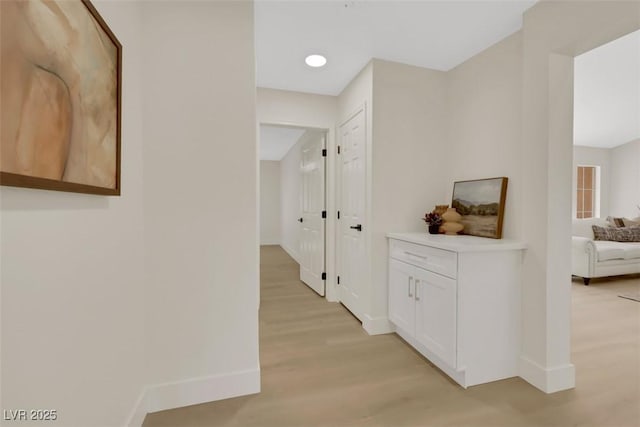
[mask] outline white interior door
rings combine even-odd
[[[340,218],[338,222],[338,257],[337,264],[339,280],[338,291],[339,300],[357,317],[362,321],[362,296],[366,275],[366,253],[364,229],[365,225],[365,148],[366,136],[365,127],[365,112],[363,108],[339,129],[340,144],[339,165],[340,172],[339,201]]]
[[[301,229],[300,236],[300,279],[320,295],[325,296],[325,282],[323,276],[325,265],[325,220],[322,215],[325,208],[325,159],[322,155],[326,138],[325,134],[319,133],[302,142],[300,167],[301,177],[301,212],[300,225]]]

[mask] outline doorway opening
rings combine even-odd
[[[637,359],[638,315],[638,303],[640,296],[640,255],[635,260],[625,251],[632,250],[633,243],[621,243],[596,239],[597,230],[615,230],[625,226],[625,221],[640,216],[640,211],[635,206],[640,197],[640,97],[640,30],[585,52],[573,59],[573,161],[564,167],[572,167],[571,210],[571,304],[572,342],[571,357],[577,369],[582,367],[582,387],[606,383],[608,378],[629,375]],[[604,362],[608,366],[607,370],[593,369]]]
[[[608,289],[613,289],[611,283],[618,282],[626,274],[640,273],[640,255],[635,259],[626,252],[630,245],[611,241],[599,241],[610,235],[613,240],[621,230],[614,230],[637,224],[633,219],[640,219],[640,210],[636,205],[640,203],[640,109],[640,50],[640,31],[636,31],[574,57],[574,97],[572,213],[572,274],[585,285],[606,280]]]
[[[285,125],[260,124],[260,200],[259,207],[260,229],[260,246],[278,245],[300,265],[300,280],[321,296],[326,295],[326,229],[327,212],[326,179],[327,130]]]

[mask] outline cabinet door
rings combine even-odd
[[[456,281],[421,269],[416,269],[415,286],[416,314],[416,340],[452,367],[456,367]]]
[[[389,280],[388,284],[389,288],[389,320],[397,326],[413,336],[415,332],[415,303],[414,299],[415,293],[415,285],[414,268],[402,262],[391,259],[389,265]]]

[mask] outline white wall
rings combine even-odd
[[[520,216],[522,195],[521,186],[521,149],[518,143],[521,137],[521,103],[522,71],[521,67],[522,53],[522,36],[520,31],[490,47],[447,73],[448,95],[448,129],[446,155],[448,166],[445,173],[448,177],[444,203],[451,205],[453,182],[458,181],[505,176],[509,178],[508,184],[503,231],[503,238],[519,237],[522,224]]]
[[[386,232],[426,232],[426,225],[421,219],[426,211],[430,211],[438,204],[446,203],[444,196],[449,183],[447,171],[448,155],[446,128],[446,84],[444,72],[375,59],[373,63],[372,148],[372,177],[373,181],[372,196],[372,283],[374,291],[371,295],[371,303],[367,315],[373,319],[387,317],[387,264],[388,248]]]
[[[140,39],[140,12],[138,3],[96,1],[95,5],[123,45],[122,196],[113,197],[0,187],[1,212],[2,372],[2,409],[32,408],[57,409],[59,419],[46,425],[73,426],[123,426],[145,385],[144,314],[148,294],[145,289],[143,232],[145,223],[143,215],[143,144],[140,71],[143,66]],[[42,424],[38,422],[16,422],[21,426]]]
[[[258,191],[255,98],[253,7],[251,2],[216,2],[182,1],[178,2],[143,2],[144,90],[144,192],[147,292],[148,384],[165,384],[153,389],[148,403],[150,411],[259,391],[258,330]]]
[[[612,194],[612,190],[610,178],[611,172],[611,149],[579,146],[573,146],[573,153],[572,178],[572,218],[576,218],[577,200],[577,166],[598,166],[600,173],[600,189],[599,193],[600,207],[599,217],[605,218],[610,215],[610,199]]]
[[[122,197],[105,197],[2,187],[1,247],[2,253],[2,408],[57,408],[59,420],[51,425],[113,426],[140,423],[147,409],[155,410],[259,391],[257,319],[258,295],[256,137],[252,4],[240,2],[191,2],[171,3],[99,2],[95,4],[124,46],[123,85]]]
[[[280,209],[281,215],[280,219],[281,241],[281,246],[296,262],[300,262],[299,245],[299,224],[298,219],[301,215],[300,190],[301,192],[300,177],[301,147],[300,144],[296,143],[283,158],[280,163],[280,178],[281,204]]]
[[[279,161],[260,161],[260,245],[278,245],[281,241],[281,194],[280,181],[281,173]]]
[[[257,88],[257,101],[256,112],[258,122],[262,124],[272,124],[289,125],[309,128],[334,129],[336,119],[337,97],[264,88]]]
[[[610,211],[612,216],[633,218],[640,217],[640,210],[638,207],[640,204],[640,140],[636,140],[611,149],[611,179],[610,184],[611,194]]]
[[[367,114],[367,134],[371,136],[372,130],[372,118],[373,80],[373,59],[359,72],[343,90],[337,98],[337,121],[339,126],[349,119],[362,105],[366,104]]]
[[[575,217],[576,205],[575,189],[577,180],[576,171],[577,165],[592,166],[600,166],[600,217],[606,217],[610,215],[616,217],[627,217],[634,218],[640,215],[637,205],[640,204],[640,139],[610,149],[578,146],[574,146],[573,179],[572,213]]]

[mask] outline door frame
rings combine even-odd
[[[368,105],[366,101],[360,104],[344,117],[339,118],[335,131],[336,140],[334,153],[335,169],[335,203],[336,212],[343,209],[340,205],[342,191],[342,173],[341,162],[337,153],[337,147],[340,143],[339,129],[362,111],[364,115],[364,135],[365,165],[364,178],[365,194],[363,230],[365,253],[364,270],[361,277],[362,281],[370,286],[372,282],[371,269],[372,250],[371,246],[373,225],[372,218],[372,164],[371,117]],[[367,326],[371,317],[369,304],[372,296],[371,288],[363,293],[363,302],[364,306],[360,307],[360,312],[355,317],[361,317],[363,327],[371,335],[371,331]],[[336,220],[334,231],[335,257],[335,266],[336,276],[339,272],[341,251],[339,243],[339,225]],[[336,301],[340,302],[336,287]]]
[[[325,270],[326,274],[325,289],[325,297],[328,301],[337,302],[336,281],[336,220],[336,177],[335,173],[336,169],[336,153],[335,124],[329,128],[302,122],[278,121],[259,121],[257,130],[258,150],[260,146],[259,129],[261,125],[306,129],[322,131],[326,133],[325,147],[327,151],[327,155],[325,159],[325,208],[327,212],[327,216],[325,224]],[[258,187],[258,201],[260,196],[259,185]],[[258,173],[260,167],[258,160]]]

